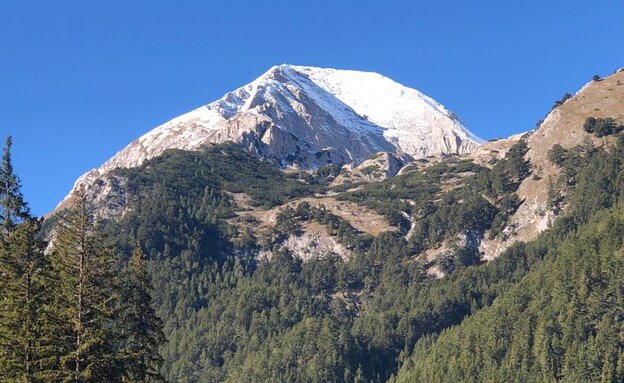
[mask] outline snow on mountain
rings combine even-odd
[[[77,180],[74,189],[92,184],[96,179],[114,169],[140,166],[145,160],[157,156],[167,149],[195,150],[205,144],[232,141],[239,144],[258,157],[271,158],[281,167],[293,166],[306,169],[318,167],[328,163],[357,165],[378,151],[397,152],[417,157],[443,153],[464,153],[476,149],[481,140],[466,129],[458,117],[436,101],[415,90],[401,85],[377,73],[283,65],[272,68],[253,82],[227,94],[221,99],[173,119],[147,133],[124,148],[100,167],[85,174]]]
[[[455,134],[463,140],[468,140],[478,143],[484,142],[464,127],[462,122],[457,116],[435,100],[414,89],[406,87],[378,73],[294,66],[293,69],[308,76],[313,82],[349,106],[356,112],[362,116],[366,116],[368,120],[384,128],[384,136],[392,142],[395,137],[401,150],[417,157],[419,150],[423,155],[434,154],[424,144],[436,144],[418,137],[428,137],[433,137],[434,131],[440,125],[446,125],[452,129]],[[445,121],[435,121],[439,118]]]

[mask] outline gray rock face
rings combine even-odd
[[[282,246],[291,251],[293,255],[305,261],[313,259],[319,259],[330,254],[335,254],[346,260],[351,256],[351,252],[347,249],[334,238],[328,235],[323,228],[314,230],[306,230],[299,236],[292,235],[288,237]]]
[[[402,153],[379,152],[367,159],[357,166],[346,165],[340,175],[333,182],[334,185],[340,185],[345,183],[369,182],[378,182],[386,180],[393,177],[398,174],[402,167],[407,163],[413,160],[409,155]]]

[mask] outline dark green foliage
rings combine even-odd
[[[238,146],[233,144],[224,144],[205,147],[203,151],[189,152],[177,150],[167,150],[160,156],[148,161],[140,169],[117,170],[117,174],[128,178],[130,192],[138,196],[141,187],[158,183],[161,188],[156,192],[191,201],[200,198],[210,198],[222,200],[222,205],[227,205],[227,198],[222,198],[223,192],[246,193],[260,206],[270,207],[281,204],[293,198],[312,194],[323,190],[321,186],[313,186],[288,178],[270,163],[257,160]],[[205,190],[210,190],[211,195],[202,196]],[[189,195],[180,195],[182,191],[193,192]]]
[[[484,182],[488,189],[491,196],[501,197],[505,194],[511,193],[516,191],[521,181],[527,177],[530,173],[530,164],[524,157],[528,149],[526,142],[522,140],[510,148],[506,154],[504,160],[497,162],[491,171],[492,174],[485,178]]]
[[[410,222],[405,219],[405,215],[411,216],[416,223],[410,242],[414,252],[418,253],[462,232],[471,232],[481,233],[491,229],[490,236],[495,237],[505,225],[507,219],[521,203],[518,198],[512,196],[522,180],[530,174],[529,163],[523,158],[527,150],[525,141],[521,141],[510,149],[503,160],[497,162],[492,169],[483,168],[471,162],[452,160],[428,167],[423,170],[395,177],[383,183],[366,185],[360,190],[344,194],[337,197],[365,205],[376,210],[387,217],[391,224],[399,226],[406,231],[410,226]],[[456,186],[449,191],[442,192],[443,185],[455,182]]]
[[[259,352],[246,359],[240,370],[234,370],[225,382],[297,382],[335,382],[352,381],[357,372],[352,369],[352,364],[358,360],[358,345],[346,329],[329,316],[321,318],[305,318],[291,329],[279,337],[274,338],[264,344]]]
[[[119,287],[115,259],[111,248],[105,245],[105,239],[94,234],[94,226],[85,196],[75,195],[75,204],[62,218],[52,254],[52,260],[58,275],[58,286],[54,302],[64,326],[55,334],[58,340],[61,365],[59,371],[62,382],[116,382],[121,380],[122,366],[116,347],[120,334],[117,319],[118,295]]]
[[[566,92],[562,98],[554,103],[551,109],[555,109],[555,108],[560,106],[564,104],[568,99],[572,98],[572,95],[568,92]],[[538,128],[541,123],[538,123],[537,126]]]
[[[552,182],[549,192],[551,198],[556,201],[557,206],[568,205],[574,207],[565,219],[568,224],[576,226],[586,221],[592,215],[599,210],[611,207],[620,197],[624,183],[624,172],[622,168],[622,160],[624,152],[624,137],[618,137],[615,146],[608,152],[585,145],[573,148],[564,152],[561,162],[561,174],[557,182]]]
[[[14,228],[2,241],[0,251],[0,270],[3,276],[2,293],[0,300],[0,375],[5,382],[49,382],[54,378],[57,365],[54,348],[58,345],[55,338],[56,324],[52,314],[53,308],[50,304],[52,293],[50,289],[53,280],[47,258],[43,253],[44,245],[38,238],[40,223],[33,218]]]
[[[196,381],[241,381],[246,375],[261,380],[321,381],[335,378],[341,370],[344,382],[358,377],[368,381],[386,381],[401,362],[407,362],[412,349],[425,347],[422,342],[434,342],[427,334],[434,334],[460,323],[467,317],[492,304],[495,298],[509,290],[541,262],[548,251],[605,205],[591,203],[589,186],[599,178],[586,178],[602,154],[589,150],[595,156],[589,162],[578,162],[584,170],[578,173],[570,197],[589,202],[570,211],[574,221],[563,220],[537,243],[516,245],[488,265],[476,267],[474,253],[459,248],[454,261],[459,267],[448,279],[432,282],[422,274],[422,265],[410,258],[411,248],[399,233],[385,233],[374,239],[347,263],[325,258],[302,263],[285,254],[275,253],[271,262],[244,265],[238,261],[230,261],[210,268],[208,280],[215,280],[215,290],[207,289],[206,301],[210,303],[189,316],[193,318],[183,331],[174,332],[179,339],[177,349],[205,350],[206,354],[195,354],[203,368],[186,361],[194,359],[193,354],[185,354],[171,365],[172,379],[183,380],[190,375],[199,377]],[[332,215],[304,204],[295,209],[286,211],[280,221],[284,229],[295,227],[302,220],[333,221]],[[519,151],[509,154],[510,164],[503,163],[495,171],[513,187],[529,171]],[[521,201],[513,194],[492,186],[489,193],[497,200],[496,214],[511,214]],[[461,220],[468,225],[480,225],[473,216],[489,211],[488,205],[475,198],[465,197],[466,213]],[[320,345],[319,325],[338,326],[336,333],[352,339],[348,344],[341,343],[341,337],[324,340]],[[476,177],[469,185],[492,185],[490,177]],[[299,355],[301,363],[290,362],[286,355]],[[608,174],[608,167],[603,167],[605,173],[592,172],[595,177]],[[462,204],[458,204],[460,210],[447,214],[451,217],[460,213]],[[189,334],[204,334],[201,340]],[[314,370],[305,369],[310,364],[315,366]]]
[[[0,381],[9,383],[92,382],[122,382],[140,382],[164,382],[158,373],[159,362],[158,348],[164,340],[152,307],[147,277],[135,256],[126,281],[122,280],[123,271],[111,247],[93,224],[85,197],[74,195],[75,206],[57,218],[52,254],[44,254],[46,244],[42,239],[41,221],[30,216],[29,209],[22,197],[18,176],[14,174],[10,156],[11,140],[9,136],[5,149],[0,174],[0,215],[3,223],[0,232],[0,343]],[[117,299],[119,292],[124,292],[124,302]]]
[[[122,356],[124,364],[123,376],[125,382],[143,383],[164,382],[161,371],[164,360],[159,354],[159,347],[165,343],[165,338],[162,332],[162,322],[152,306],[151,287],[144,265],[144,253],[138,245],[132,255],[127,268],[126,279],[121,287],[121,296],[122,308],[119,315],[119,322],[124,328],[121,335],[122,343]]]
[[[513,193],[514,194],[507,194],[500,200],[498,212],[492,221],[490,230],[488,234],[489,239],[494,239],[497,235],[501,234],[507,223],[508,218],[514,214],[523,201],[521,201],[517,194]]]
[[[5,235],[23,221],[30,219],[30,211],[27,204],[24,202],[21,190],[20,180],[14,172],[11,156],[12,139],[10,135],[6,140],[0,170],[0,222],[2,226],[0,229],[0,236]]]
[[[375,172],[380,170],[379,166],[377,165],[370,165],[361,169],[362,174],[367,175],[369,175]]]
[[[340,174],[341,169],[338,165],[329,164],[318,168],[315,172],[310,183],[326,184],[332,181],[336,177]],[[307,172],[303,174],[308,174]]]
[[[545,261],[537,267],[530,267],[526,277],[504,294],[489,308],[481,310],[457,327],[443,332],[437,339],[423,339],[416,344],[411,358],[405,363],[395,382],[499,381],[517,382],[571,381],[576,382],[607,381],[612,382],[624,380],[624,345],[621,341],[624,333],[619,312],[624,303],[621,291],[624,260],[621,256],[624,250],[624,205],[620,203],[624,179],[623,155],[624,151],[624,139],[619,138],[617,144],[608,152],[586,147],[573,148],[563,155],[561,180],[557,182],[566,186],[564,201],[568,208],[566,214],[558,220],[552,230],[543,235],[535,244],[542,244]]]
[[[55,344],[53,319],[50,312],[51,283],[53,279],[47,258],[44,254],[45,244],[37,237],[40,230],[40,221],[30,216],[28,206],[23,200],[18,177],[14,174],[11,159],[11,137],[7,138],[0,174],[0,215],[2,219],[2,228],[0,232],[0,309],[0,376],[4,382],[47,382],[53,379],[56,362],[53,348]]]
[[[415,250],[419,252],[427,248],[434,247],[444,239],[461,232],[470,232],[481,233],[490,229],[489,237],[494,238],[503,229],[509,216],[517,209],[521,202],[515,194],[520,182],[530,174],[529,163],[523,158],[527,150],[525,141],[521,141],[510,149],[503,160],[496,163],[492,169],[482,169],[472,176],[465,179],[463,185],[443,195],[437,208],[430,208],[429,213],[419,219],[412,240]]]
[[[620,206],[611,212],[601,214],[575,234],[548,252],[545,263],[530,273],[507,293],[500,297],[492,306],[477,313],[457,327],[444,332],[434,343],[416,345],[415,351],[398,376],[396,382],[439,382],[458,381],[535,382],[558,381],[589,382],[615,382],[624,380],[624,345],[621,341],[624,331],[621,320],[624,297],[622,289],[622,276],[624,272],[623,246],[624,210]]]
[[[586,133],[592,133],[594,132],[594,128],[596,123],[596,119],[593,117],[588,117],[585,121],[583,126]]]
[[[594,133],[595,136],[599,138],[605,136],[616,134],[624,130],[624,125],[620,125],[618,126],[612,118],[600,118],[588,117],[585,122],[583,126],[584,130],[588,133]]]
[[[548,152],[547,154],[549,161],[558,166],[559,167],[563,166],[567,152],[561,145],[557,144],[555,144]]]
[[[323,225],[327,230],[329,235],[337,237],[339,241],[349,249],[358,252],[365,251],[370,246],[371,236],[360,232],[351,225],[347,220],[332,213],[324,207],[313,207],[308,202],[304,202],[297,205],[296,209],[286,208],[276,216],[276,227],[278,240],[284,237],[285,234],[298,234],[300,227],[300,223],[306,221],[315,221]]]
[[[544,119],[540,119],[536,121],[535,126],[536,129],[539,129],[544,121]]]
[[[361,204],[373,209],[386,216],[392,216],[395,211],[403,211],[410,212],[411,206],[407,200],[414,200],[416,201],[433,199],[436,194],[439,190],[439,178],[441,175],[433,173],[418,172],[392,178],[392,179],[375,185],[369,184],[365,185],[359,190],[339,195],[338,198],[347,200]],[[401,222],[393,219],[390,224],[396,224]]]

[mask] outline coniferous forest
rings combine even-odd
[[[94,202],[85,195],[74,195],[72,205],[46,221],[33,217],[20,191],[20,182],[12,167],[10,137],[6,142],[0,176],[0,375],[2,382],[570,382],[615,382],[624,381],[624,202],[624,138],[619,136],[611,147],[596,148],[589,144],[570,149],[554,148],[548,157],[561,171],[548,192],[552,207],[561,211],[557,220],[533,242],[518,242],[487,264],[471,247],[458,247],[443,263],[449,276],[439,280],[429,275],[414,255],[466,230],[482,235],[499,231],[521,202],[515,193],[521,180],[532,175],[522,140],[490,168],[455,158],[352,191],[341,192],[339,198],[376,210],[399,228],[374,236],[360,232],[343,219],[327,210],[304,203],[281,211],[270,238],[259,238],[230,224],[237,210],[231,193],[246,193],[256,206],[268,208],[328,190],[323,174],[289,175],[229,144],[209,146],[198,152],[171,150],[135,169],[116,169],[114,176],[124,178],[128,209],[118,220],[96,217]],[[347,260],[332,254],[304,261],[277,246],[280,240],[307,222],[321,223],[354,254]],[[441,186],[456,174],[465,174],[461,183],[440,197]],[[259,247],[274,249],[269,260],[254,256]],[[421,217],[412,228],[399,212]],[[405,240],[407,229],[415,234]]]
[[[162,359],[158,349],[164,342],[162,324],[153,307],[150,283],[145,266],[145,258],[139,243],[129,258],[117,252],[114,243],[100,232],[84,199],[77,196],[74,206],[59,216],[53,245],[48,252],[42,234],[42,220],[32,216],[20,190],[20,181],[14,172],[10,152],[12,142],[10,136],[6,142],[0,171],[0,215],[2,226],[0,233],[0,270],[2,277],[0,288],[0,375],[2,382],[163,382]]]

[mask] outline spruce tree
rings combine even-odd
[[[30,216],[30,211],[21,194],[19,179],[13,170],[10,151],[12,142],[9,136],[4,151],[0,173],[0,214],[2,219],[0,234],[0,272],[2,283],[0,287],[0,382],[49,382],[54,380],[56,364],[54,340],[54,323],[50,304],[52,295],[51,288],[52,276],[49,262],[44,253],[45,243],[39,239],[42,221]]]
[[[159,347],[164,343],[165,339],[162,329],[162,321],[157,315],[152,303],[151,291],[152,287],[146,272],[144,262],[144,254],[141,248],[137,245],[129,262],[126,283],[122,289],[123,293],[122,300],[124,306],[122,311],[121,322],[124,326],[123,340],[124,344],[124,359],[125,381],[139,383],[164,382],[165,380],[161,373],[162,366],[164,361],[159,352]]]
[[[0,254],[2,261],[2,272],[5,277],[0,306],[0,382],[50,382],[55,380],[57,364],[56,341],[55,335],[57,326],[53,313],[51,284],[52,278],[49,261],[44,254],[44,244],[39,239],[40,221],[32,219],[13,229],[5,238]]]
[[[19,179],[14,172],[11,156],[12,137],[8,135],[3,153],[2,162],[0,169],[0,236],[5,236],[11,231],[20,223],[30,218],[30,210],[24,200],[21,191],[21,187]]]
[[[56,303],[65,321],[65,326],[58,335],[61,339],[62,345],[60,370],[63,382],[85,383],[89,382],[121,382],[121,363],[118,357],[117,348],[119,340],[117,300],[116,258],[111,248],[105,245],[106,239],[97,232],[91,216],[91,211],[84,194],[80,193],[73,196],[74,204],[68,212],[60,218],[59,230],[54,241],[52,256],[54,265],[59,274],[59,287],[56,299]]]

